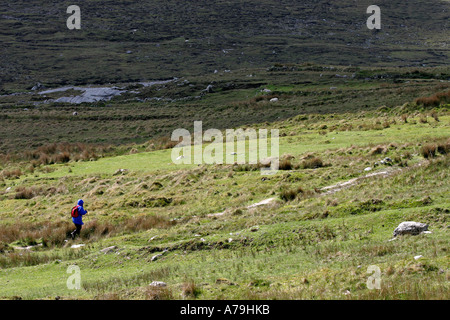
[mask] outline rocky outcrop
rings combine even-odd
[[[401,224],[394,230],[393,236],[395,237],[399,235],[403,235],[408,234],[413,235],[417,235],[423,232],[428,230],[428,226],[427,224],[410,221],[406,221],[406,222],[399,223]]]

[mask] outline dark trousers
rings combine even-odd
[[[76,230],[74,230],[71,234],[73,240],[76,236],[79,236],[82,228],[82,225],[78,224],[75,224]]]

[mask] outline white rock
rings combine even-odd
[[[116,249],[117,249],[117,246],[111,246],[106,248],[105,248],[101,250],[100,251],[105,254],[107,254]]]
[[[417,260],[418,260],[424,256],[420,255],[417,255],[419,256],[415,256],[414,259]]]
[[[277,102],[280,100],[277,98],[274,98],[270,99],[270,102]]]
[[[72,245],[71,248],[79,248],[85,246],[85,244],[80,244],[76,245]]]
[[[152,281],[154,282],[150,283],[150,286],[157,287],[165,287],[168,285],[164,282],[160,281]]]
[[[151,258],[151,261],[155,261],[164,255],[162,254],[158,254],[154,256]]]
[[[399,235],[411,234],[412,235],[417,235],[428,229],[428,225],[423,223],[420,223],[412,221],[401,222],[400,224],[394,231],[393,235],[395,237]]]

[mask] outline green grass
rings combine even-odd
[[[19,179],[4,179],[3,188],[11,186],[12,190],[2,193],[0,202],[3,231],[22,221],[22,228],[14,242],[3,243],[2,263],[5,267],[0,270],[0,297],[9,299],[20,296],[24,299],[53,299],[57,296],[68,299],[152,299],[159,295],[169,299],[448,299],[448,237],[446,231],[450,209],[448,201],[448,155],[437,153],[434,159],[424,159],[420,152],[421,145],[428,143],[447,143],[450,136],[448,110],[444,108],[439,111],[439,121],[420,122],[420,111],[410,117],[406,123],[401,120],[402,109],[389,112],[300,115],[287,120],[254,126],[280,129],[280,155],[291,155],[294,169],[281,172],[262,181],[260,172],[251,167],[227,165],[176,166],[170,162],[170,150],[163,150],[45,166],[53,170],[23,174]],[[78,198],[83,198],[90,213],[81,240],[35,248],[28,254],[20,256],[14,246],[30,243],[25,231],[43,221],[67,221],[70,208]],[[392,166],[382,166],[378,169],[399,169],[387,178],[374,177],[360,180],[356,185],[329,195],[320,194],[317,189],[364,175],[364,169],[387,156],[394,159]],[[400,222],[410,220],[430,224],[431,234],[401,237],[391,242],[393,231]],[[128,229],[124,226],[131,217],[156,215],[175,222],[144,229]],[[375,264],[382,270],[382,290],[369,290],[366,285],[367,267]],[[67,290],[67,267],[74,264],[81,268],[82,290]],[[16,186],[41,187],[43,193],[26,200],[13,199]],[[296,167],[307,156],[312,154],[322,159],[325,165],[315,170]],[[283,189],[301,187],[305,192],[290,202],[279,199]],[[148,286],[153,281],[164,281],[169,284],[165,292],[156,292]],[[278,199],[270,205],[247,209],[249,205],[271,197]],[[118,248],[105,255],[99,250],[114,245]],[[385,153],[373,154],[375,146],[385,147]],[[113,175],[120,167],[129,170],[125,175]],[[85,247],[74,249],[69,248],[74,243],[85,243]],[[187,288],[195,288],[195,294],[186,296]],[[164,253],[158,260],[151,262],[153,255]],[[213,217],[207,215],[224,211],[223,215]],[[98,233],[88,232],[95,225]],[[43,243],[44,238],[37,238],[35,243]],[[423,255],[423,259],[415,260],[416,255]]]

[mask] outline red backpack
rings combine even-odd
[[[71,215],[73,218],[77,218],[79,215],[78,211],[79,205],[78,205],[74,207],[73,207],[71,211]]]

